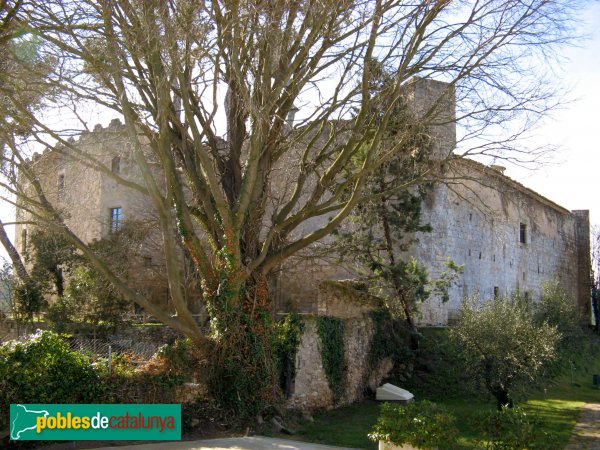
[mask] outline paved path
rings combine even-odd
[[[565,448],[565,450],[600,450],[600,404],[587,403],[582,408],[576,425],[573,431],[574,434]]]
[[[225,450],[229,449],[244,450],[356,450],[346,448],[329,446],[282,439],[255,436],[251,437],[225,438],[219,439],[193,441],[169,442],[115,447],[103,447],[95,450],[210,450]]]

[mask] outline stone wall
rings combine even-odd
[[[440,163],[439,182],[434,185],[422,206],[423,222],[431,224],[433,232],[415,234],[416,242],[406,256],[413,256],[429,270],[430,279],[437,279],[447,268],[445,264],[449,258],[465,269],[450,289],[448,302],[444,302],[441,296],[432,296],[421,305],[419,321],[424,325],[444,325],[451,324],[465,296],[477,296],[483,300],[520,293],[535,300],[539,298],[544,283],[557,278],[565,291],[576,298],[578,308],[589,317],[590,307],[589,275],[590,269],[589,211],[570,211],[504,175],[504,168],[497,166],[488,167],[469,159],[461,158]],[[330,288],[322,289],[329,280],[340,280],[355,277],[346,264],[319,257],[316,250],[314,257],[291,257],[280,270],[275,291],[278,312],[292,311],[333,315],[347,317],[355,314],[356,302],[344,305]],[[442,82],[419,80],[410,86],[409,98],[417,114],[426,114],[432,109],[439,112],[430,130],[434,157],[444,161],[456,147],[456,128],[453,122],[454,112],[453,91]],[[321,216],[321,225],[329,219]],[[521,243],[521,229],[525,241]]]
[[[325,280],[342,280],[357,276],[347,265],[332,262],[331,255],[323,256],[321,245],[332,242],[331,236],[322,239],[313,246],[307,249],[301,254],[294,255],[282,264],[274,284],[273,292],[276,299],[276,311],[282,313],[292,311],[304,313],[322,314],[319,299],[321,295],[320,287]],[[427,115],[431,126],[429,131],[432,142],[431,150],[437,159],[447,158],[456,146],[455,108],[454,89],[446,83],[418,78],[414,78],[406,87],[408,105],[414,112],[417,117]],[[298,227],[293,237],[297,238],[301,235],[307,235],[325,225],[335,213],[331,213],[311,218]],[[285,183],[280,181],[280,193],[286,193]]]
[[[362,290],[351,280],[341,280],[337,281],[327,281],[321,282],[319,286],[318,303],[318,315],[327,316],[332,316],[345,319],[359,317],[365,314],[370,310],[384,306],[382,300]]]
[[[445,262],[449,257],[457,264],[464,266],[464,270],[449,293],[450,302],[444,303],[438,298],[431,298],[421,306],[421,323],[434,325],[452,322],[465,296],[478,296],[482,301],[518,293],[535,300],[539,298],[544,283],[556,278],[564,289],[575,298],[582,309],[589,304],[589,289],[586,284],[589,271],[589,221],[587,211],[571,212],[503,175],[502,168],[489,168],[472,161],[455,161],[448,169],[448,176],[460,181],[450,184],[441,183],[435,186],[423,206],[423,222],[432,224],[432,232],[418,234],[419,241],[411,253],[428,268],[431,277],[436,278],[446,269]]]
[[[169,305],[168,285],[164,267],[163,243],[155,210],[148,195],[143,192],[145,184],[140,170],[133,158],[133,152],[123,125],[116,118],[107,126],[96,125],[92,131],[83,131],[77,140],[70,138],[71,147],[59,144],[55,149],[47,149],[41,154],[33,154],[32,167],[50,203],[63,215],[66,225],[86,244],[105,238],[111,233],[111,209],[120,207],[123,224],[128,222],[144,233],[144,241],[130,252],[126,276],[131,284],[137,291],[156,304]],[[37,219],[24,209],[17,207],[17,222],[15,230],[15,246],[28,266],[31,260],[31,248],[26,239],[34,230]],[[190,308],[196,312],[200,307],[194,303]],[[113,158],[118,158],[119,164],[113,165]],[[25,190],[32,188],[25,182]],[[162,177],[156,177],[160,184]]]
[[[321,342],[317,330],[317,320],[315,316],[305,316],[304,321],[305,326],[296,358],[296,373],[290,398],[288,400],[288,407],[296,409],[309,410],[324,408],[329,409],[349,404],[361,399],[370,390],[374,390],[389,373],[393,365],[389,359],[383,359],[374,370],[370,364],[370,350],[374,329],[374,323],[367,313],[357,317],[343,319],[346,373],[344,393],[336,402],[327,380],[321,357]]]

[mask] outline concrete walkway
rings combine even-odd
[[[574,428],[573,433],[574,433],[565,449],[566,450],[600,450],[600,404],[587,403],[582,408],[578,420],[578,422]]]
[[[349,450],[353,449],[315,444],[289,440],[257,436],[249,437],[226,438],[194,441],[168,442],[114,447],[103,447],[94,450],[210,450],[232,449],[245,450]]]

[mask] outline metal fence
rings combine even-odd
[[[75,336],[70,341],[71,350],[78,350],[90,352],[94,355],[98,357],[108,358],[110,353],[130,353],[144,359],[148,359],[154,355],[163,344],[152,341],[143,340],[125,339],[112,338],[104,339],[96,339],[79,336]]]

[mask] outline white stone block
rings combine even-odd
[[[387,383],[376,389],[376,400],[381,401],[400,401],[407,402],[413,399],[414,395],[408,391],[391,384]]]

